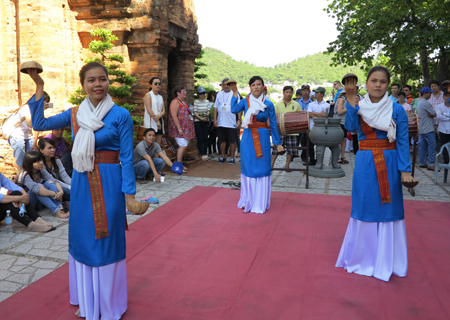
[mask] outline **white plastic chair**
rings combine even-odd
[[[438,174],[440,168],[444,169],[444,178],[443,182],[446,183],[447,183],[448,171],[450,168],[450,164],[447,164],[439,163],[438,160],[439,155],[443,154],[444,148],[446,148],[449,155],[450,155],[450,142],[445,144],[441,147],[439,154],[436,154],[435,169],[434,184],[437,184],[437,180]]]

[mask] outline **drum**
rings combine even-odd
[[[409,137],[414,137],[418,135],[418,118],[417,114],[407,114],[408,120]]]
[[[280,135],[303,133],[308,131],[310,126],[309,123],[309,117],[307,111],[301,111],[297,112],[281,113],[276,115],[277,119],[278,128]]]

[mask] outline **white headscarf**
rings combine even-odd
[[[263,93],[259,98],[253,97],[255,96],[251,93],[249,97],[250,101],[250,105],[248,110],[246,111],[244,119],[242,125],[244,128],[248,128],[248,126],[252,121],[252,117],[260,113],[258,112],[264,111],[267,106],[264,103],[265,99],[266,101],[266,97]]]
[[[77,115],[77,121],[80,127],[75,139],[71,155],[72,155],[74,169],[80,172],[93,171],[94,167],[95,149],[95,139],[94,132],[98,130],[104,126],[103,119],[114,105],[111,97],[108,93],[95,108],[87,97],[79,107]]]
[[[396,140],[396,124],[392,118],[393,108],[393,102],[388,96],[387,91],[384,96],[378,103],[374,103],[370,100],[369,93],[366,94],[363,100],[359,102],[360,109],[358,113],[369,126],[387,132],[387,137],[391,143]]]

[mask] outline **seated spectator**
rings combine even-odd
[[[57,217],[65,219],[69,218],[69,212],[64,209],[61,202],[62,202],[64,193],[62,188],[59,182],[55,181],[51,175],[44,169],[44,162],[40,153],[36,151],[27,152],[24,157],[22,170],[19,174],[17,180],[19,185],[23,187],[30,197],[30,204],[34,207],[40,203],[50,209],[53,214]]]
[[[67,173],[71,178],[73,170],[73,165],[71,155],[71,151],[67,147],[66,142],[63,136],[64,129],[59,129],[55,130],[52,130],[52,132],[44,137],[51,139],[55,142],[55,157],[61,160],[61,161]]]
[[[30,198],[26,191],[9,180],[0,173],[0,186],[12,192],[7,195],[0,194],[0,221],[4,220],[6,216],[6,211],[10,209],[11,216],[16,220],[27,227],[29,231],[38,232],[46,232],[52,230],[53,226],[42,219],[30,203]],[[26,213],[19,213],[21,204],[25,204]]]
[[[28,105],[23,105],[15,114],[8,119],[3,126],[5,128],[9,128],[7,134],[9,135],[8,142],[12,147],[17,169],[19,172],[22,168],[25,153],[31,150],[37,150],[36,139],[39,132],[33,132],[32,127],[30,110]],[[44,107],[48,107],[50,100],[50,96],[44,91]]]
[[[134,151],[134,167],[137,178],[137,183],[144,184],[148,182],[147,175],[151,178],[154,177],[156,182],[161,182],[161,171],[166,164],[171,167],[173,164],[163,151],[161,149],[158,143],[155,142],[156,134],[155,130],[153,128],[149,128],[144,131],[144,140],[138,143]],[[160,157],[155,157],[156,154]]]
[[[63,201],[70,201],[71,178],[67,174],[63,165],[61,161],[55,157],[56,152],[55,143],[52,139],[46,138],[41,138],[38,143],[39,150],[43,157],[44,163],[44,170],[48,172],[61,186],[64,193],[63,197]]]
[[[398,99],[398,103],[403,106],[403,107],[407,114],[411,114],[412,113],[412,109],[411,105],[410,105],[405,101],[406,99],[406,94],[403,92],[399,92],[397,97]]]

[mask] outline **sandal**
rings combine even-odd
[[[338,160],[338,163],[343,164],[348,164],[349,162],[349,161],[345,159],[347,158],[340,158],[342,159]]]
[[[183,173],[188,173],[189,169],[185,167],[183,167]]]
[[[140,184],[147,184],[148,182],[148,180],[144,179],[136,179],[136,183],[137,182]]]

